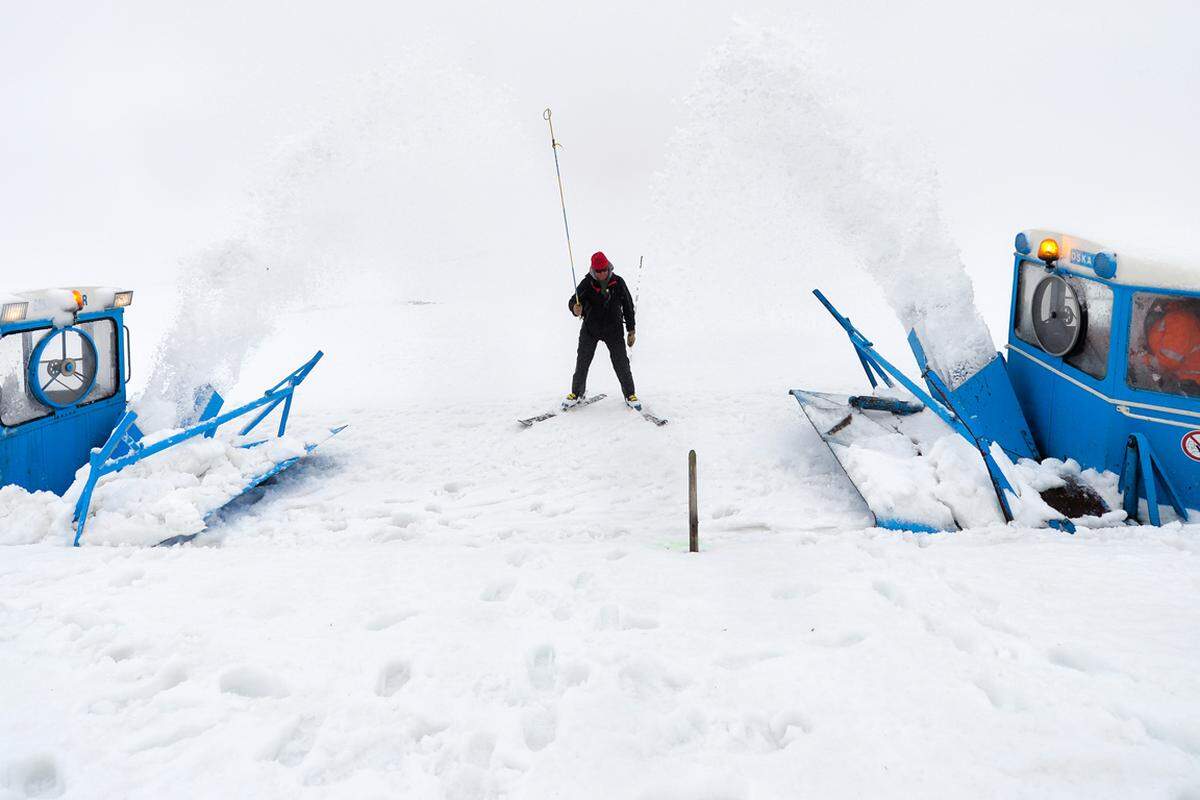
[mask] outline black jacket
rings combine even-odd
[[[577,289],[577,294],[583,309],[583,323],[591,333],[599,338],[606,334],[619,333],[623,319],[625,328],[629,331],[635,330],[635,311],[632,297],[624,280],[612,272],[607,279],[607,291],[603,291],[599,282],[589,273],[580,283]],[[572,309],[577,296],[572,294],[568,300],[568,310]]]

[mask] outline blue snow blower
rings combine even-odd
[[[78,546],[84,532],[93,492],[101,478],[197,436],[213,437],[219,426],[255,411],[259,412],[240,429],[239,436],[247,436],[276,408],[282,406],[276,436],[284,436],[295,390],[323,355],[319,352],[252,402],[222,414],[222,397],[214,391],[205,394],[195,423],[149,444],[136,424],[137,414],[127,408],[126,390],[131,371],[129,330],[122,319],[134,293],[96,287],[76,290],[47,290],[0,297],[0,486],[16,485],[30,491],[46,490],[61,495],[71,488],[82,465],[90,465],[75,507],[73,543]],[[241,493],[245,493],[298,461],[299,455],[284,459],[249,479]],[[247,448],[263,444],[267,439],[238,444]],[[330,430],[329,436],[340,432],[344,426]],[[310,453],[318,444],[304,446]]]
[[[901,530],[932,531],[962,528],[964,503],[937,502],[937,477],[924,476],[917,458],[944,432],[954,431],[979,453],[1000,515],[1008,522],[1032,489],[1051,512],[1041,518],[1045,524],[1073,532],[1072,518],[1098,517],[1111,511],[1098,492],[1075,475],[1047,490],[1021,482],[1016,464],[1072,459],[1083,468],[1118,475],[1117,489],[1126,520],[1162,525],[1164,510],[1186,523],[1190,509],[1200,508],[1200,272],[1135,258],[1076,237],[1035,229],[1016,235],[1007,350],[954,388],[928,364],[917,332],[908,334],[924,387],[901,373],[818,290],[814,293],[846,332],[874,392],[856,397],[798,390],[790,392],[866,503],[877,526]],[[898,467],[911,472],[898,482],[882,471]]]

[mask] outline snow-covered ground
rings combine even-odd
[[[1077,533],[999,528],[931,536],[868,531],[835,466],[781,384],[736,392],[648,391],[669,368],[635,349],[634,364],[654,408],[672,419],[664,429],[649,425],[618,403],[610,366],[598,359],[591,388],[611,398],[524,431],[514,421],[554,402],[550,393],[423,397],[398,385],[379,402],[321,403],[337,374],[378,362],[375,351],[330,352],[326,379],[294,413],[311,424],[353,424],[269,488],[234,507],[192,545],[173,548],[64,547],[56,543],[6,547],[0,562],[0,785],[9,797],[629,797],[635,798],[914,797],[1196,797],[1200,792],[1200,681],[1194,667],[1200,655],[1200,544],[1192,528],[1118,528]],[[454,360],[467,374],[486,374],[492,354],[452,322],[471,310],[447,304],[404,307],[388,325],[428,332],[421,347],[391,350],[384,371],[418,375],[422,363]],[[699,453],[702,553],[687,554],[686,452]],[[709,369],[736,374],[737,347],[710,352]],[[570,336],[547,361],[569,370]],[[787,342],[761,335],[762,350],[777,353]],[[827,349],[849,348],[830,333]]]

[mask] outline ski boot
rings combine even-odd
[[[642,405],[635,393],[629,395],[624,399],[627,406],[635,410],[640,411],[642,410]]]
[[[562,402],[561,407],[564,410],[568,409],[576,405],[584,399],[585,395],[576,395],[573,391],[566,396]]]

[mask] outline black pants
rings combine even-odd
[[[635,393],[635,389],[623,334],[620,328],[604,332],[598,336],[589,331],[586,325],[581,325],[577,353],[576,367],[572,383],[572,392],[581,398],[585,393],[588,372],[598,343],[603,340],[608,349],[613,367],[621,385],[623,395],[627,397]]]

